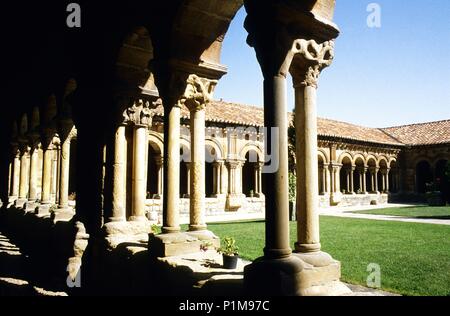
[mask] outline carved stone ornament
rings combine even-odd
[[[217,84],[218,80],[212,80],[200,77],[192,73],[187,80],[187,85],[184,94],[181,99],[181,103],[185,104],[187,108],[191,111],[196,111],[203,110],[206,106],[213,98],[213,93],[214,89]]]
[[[317,88],[318,80],[321,71],[325,68],[331,65],[334,57],[334,41],[329,41],[319,44],[313,40],[308,40],[300,39],[294,41],[292,52],[294,56],[290,71],[291,71],[295,85],[308,86]]]
[[[123,113],[124,123],[139,125],[151,126],[152,122],[152,113],[150,109],[150,102],[140,99],[135,101],[132,106],[126,109]]]

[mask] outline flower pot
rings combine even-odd
[[[232,256],[223,254],[223,268],[226,269],[236,269],[239,256],[237,255]]]

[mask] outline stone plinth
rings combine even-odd
[[[150,234],[149,243],[149,251],[152,256],[157,257],[165,257],[178,256],[200,252],[200,246],[206,241],[212,243],[212,246],[217,248],[220,247],[220,239],[211,232],[206,230],[202,231],[185,233],[184,232],[160,234],[154,236]]]

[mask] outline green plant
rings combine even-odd
[[[160,233],[160,228],[157,224],[153,224],[152,226],[151,224],[151,229],[152,233],[156,234],[155,235],[159,233]]]
[[[225,237],[223,240],[224,246],[221,246],[217,251],[222,254],[230,256],[234,256],[239,254],[239,249],[237,245],[236,247],[236,242],[234,238],[232,237]]]

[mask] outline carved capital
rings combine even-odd
[[[318,79],[321,71],[325,68],[331,65],[334,58],[334,41],[327,41],[320,44],[313,40],[308,40],[300,39],[295,41],[294,42],[294,50],[295,54],[290,69],[295,87],[301,86],[305,87],[308,86],[317,88],[318,84]]]
[[[199,111],[205,109],[206,105],[211,101],[214,89],[217,84],[218,80],[212,80],[200,77],[194,74],[190,74],[186,81],[186,88],[184,93],[180,100],[181,103],[186,105],[187,108],[191,111]]]
[[[127,108],[123,113],[123,120],[124,124],[142,125],[150,127],[152,123],[152,119],[153,115],[150,109],[150,102],[140,99],[134,102],[133,102],[132,106]]]

